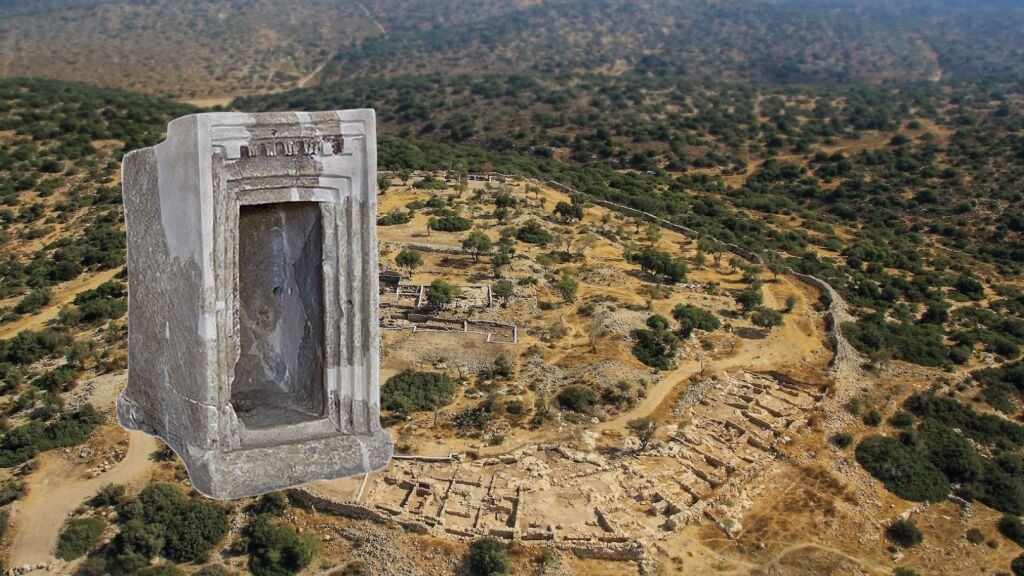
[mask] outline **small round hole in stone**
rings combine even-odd
[[[281,296],[283,292],[283,288],[280,286],[275,286],[273,289],[273,294],[276,296]]]

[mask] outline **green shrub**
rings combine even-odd
[[[751,322],[756,326],[770,330],[783,324],[784,320],[782,314],[775,310],[764,307],[756,307],[751,317]]]
[[[1011,399],[1015,395],[1024,401],[1024,363],[1019,362],[1011,365],[974,371],[972,375],[982,388],[981,397],[990,405],[1008,414],[1015,412],[1016,408]]]
[[[428,220],[428,227],[431,229],[446,232],[460,232],[468,230],[472,227],[471,221],[463,217],[455,215],[447,215],[437,218],[433,217]]]
[[[997,526],[1001,534],[1018,545],[1024,547],[1024,523],[1018,516],[1004,515]]]
[[[763,295],[761,289],[752,287],[744,290],[736,296],[736,301],[741,307],[744,312],[748,312],[757,308],[760,307],[763,301]]]
[[[47,289],[43,288],[34,290],[22,298],[14,307],[14,312],[21,314],[27,314],[36,312],[48,304],[51,299],[51,292]]]
[[[690,304],[677,304],[672,311],[673,318],[680,324],[681,334],[684,339],[689,338],[693,330],[700,330],[708,332],[714,331],[720,328],[721,323],[717,317],[711,312]]]
[[[113,540],[114,559],[117,564],[127,564],[132,563],[131,558],[138,558],[143,564],[152,558],[160,554],[164,547],[163,525],[146,523],[140,519],[132,519],[122,524],[117,537]]]
[[[16,365],[26,365],[31,364],[48,356],[62,355],[65,349],[72,344],[72,337],[67,332],[50,329],[45,329],[37,332],[27,331],[20,332],[13,337],[0,341],[0,362],[5,362]]]
[[[473,576],[502,576],[510,573],[510,566],[507,547],[504,543],[492,538],[485,538],[474,542],[470,547],[467,558],[469,573]]]
[[[587,413],[598,401],[598,397],[591,389],[576,385],[571,385],[563,388],[558,394],[556,398],[560,407],[567,410],[580,413]]]
[[[388,411],[404,414],[417,411],[428,411],[449,404],[456,389],[455,383],[446,374],[429,372],[419,372],[411,370],[406,370],[389,378],[381,389],[381,407]]]
[[[93,517],[72,519],[67,522],[59,535],[56,552],[56,557],[69,561],[79,558],[99,542],[106,527],[106,523],[102,518],[94,516]]]
[[[666,370],[670,368],[679,344],[678,338],[668,330],[669,325],[667,320],[658,315],[653,315],[647,319],[647,324],[650,329],[639,329],[633,331],[633,336],[636,341],[632,350],[635,357],[643,363],[659,370]]]
[[[886,532],[889,538],[902,547],[907,548],[915,546],[923,542],[923,535],[919,528],[911,521],[901,519],[894,522],[887,528]]]
[[[852,444],[854,439],[852,435],[845,433],[837,433],[830,438],[830,441],[836,446],[844,449],[848,447]]]
[[[543,228],[537,220],[531,220],[517,229],[515,235],[517,240],[527,243],[545,246],[553,241],[553,235]]]
[[[74,301],[79,313],[76,321],[87,324],[97,324],[122,317],[127,312],[127,302],[124,298],[128,290],[123,283],[113,280],[101,285],[95,289],[82,292],[77,295]]]
[[[459,412],[455,415],[454,422],[455,426],[461,430],[481,430],[490,423],[494,416],[490,403],[486,402],[483,404],[473,408],[468,408]]]
[[[563,276],[552,285],[566,303],[571,303],[575,301],[579,286],[578,281],[567,274],[563,274]]]
[[[427,302],[431,308],[438,308],[450,304],[461,294],[461,290],[456,286],[441,279],[435,279],[430,285],[427,291],[426,298]]]
[[[920,455],[908,449],[893,438],[881,436],[872,436],[861,441],[855,452],[857,460],[868,472],[881,481],[889,491],[906,500],[938,502],[945,499],[950,489],[948,481],[941,471]]]
[[[77,445],[87,440],[93,429],[102,421],[103,417],[90,404],[85,404],[77,411],[64,415],[60,419],[45,426],[38,422],[33,421],[8,431],[0,440],[0,467],[12,467],[20,464],[47,450]]]
[[[503,354],[499,354],[496,358],[494,362],[493,375],[500,378],[508,378],[512,376],[515,368],[511,361]]]
[[[511,281],[505,280],[500,280],[491,287],[492,293],[494,297],[506,302],[511,298],[515,290],[514,285]]]
[[[141,505],[141,513],[139,519],[149,525],[158,527],[159,534],[163,539],[162,556],[177,562],[203,562],[211,550],[222,541],[229,531],[228,521],[226,511],[218,504],[202,498],[188,498],[175,487],[168,484],[151,484],[139,494],[138,500]]]
[[[257,514],[266,514],[272,516],[281,516],[288,507],[289,503],[288,499],[284,492],[276,491],[262,495],[253,507],[253,511]]]
[[[319,551],[319,545],[310,534],[299,534],[289,526],[273,523],[265,516],[257,516],[247,528],[246,533],[249,571],[256,576],[286,576],[297,573],[306,567]]]
[[[1011,563],[1011,569],[1014,575],[1015,576],[1024,576],[1024,553],[1014,559]]]
[[[890,418],[890,423],[894,426],[900,428],[908,428],[914,425],[915,421],[914,416],[909,412],[903,410],[899,411]]]
[[[100,488],[94,496],[90,499],[90,504],[95,507],[115,506],[121,503],[125,497],[125,488],[123,485],[107,484]]]
[[[66,391],[73,387],[76,382],[79,375],[78,371],[71,367],[64,365],[51,369],[32,381],[32,385],[40,389],[53,393],[58,393]]]
[[[879,426],[883,419],[881,414],[877,409],[873,409],[868,411],[865,415],[863,419],[864,424],[868,426],[875,427]]]
[[[23,483],[15,480],[5,480],[0,485],[0,506],[5,506],[23,496],[25,492],[25,487]]]
[[[377,220],[377,226],[386,226],[406,224],[411,221],[411,212],[404,212],[400,210],[396,210],[379,217]]]
[[[444,190],[448,188],[448,185],[446,181],[436,179],[433,175],[427,175],[421,180],[414,182],[412,187],[415,189],[432,190]],[[431,198],[431,200],[441,200],[436,196]]]

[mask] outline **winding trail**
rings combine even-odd
[[[65,305],[71,303],[77,294],[86,290],[94,289],[112,279],[120,272],[121,268],[117,268],[100,272],[89,276],[83,275],[58,285],[52,289],[52,298],[45,308],[30,316],[26,316],[10,323],[0,324],[0,339],[7,339],[24,330],[38,330],[57,317],[61,308]]]
[[[14,527],[9,565],[13,567],[25,565],[51,562],[59,533],[67,517],[80,505],[106,484],[125,484],[146,479],[153,464],[149,456],[159,446],[156,439],[140,432],[129,432],[129,448],[124,458],[105,473],[93,478],[83,478],[83,465],[72,463],[63,458],[61,451],[46,452],[38,457],[39,468],[31,474],[26,482],[27,495],[12,506],[11,522]]]

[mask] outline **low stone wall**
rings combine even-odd
[[[417,250],[423,252],[427,252],[444,254],[476,256],[476,251],[467,250],[460,247],[444,246],[426,243],[409,243],[381,242],[380,245],[381,250],[388,251],[405,249],[405,248]],[[485,256],[490,254],[490,252],[481,252],[480,255]]]
[[[847,371],[859,363],[857,352],[842,335],[841,323],[852,320],[845,301],[830,284],[814,276],[797,272],[787,266],[785,272],[806,283],[815,287],[828,295],[830,302],[824,316],[828,333],[835,355],[830,365],[830,373],[834,376],[843,371]],[[705,237],[724,246],[727,251],[758,265],[764,265],[764,258],[755,252],[734,244],[723,242],[713,237],[706,236],[693,229],[643,211],[603,199],[588,198],[591,203],[628,216],[637,217],[649,222],[655,223],[666,229],[695,238]],[[550,180],[545,183],[571,194],[581,194],[568,186]]]
[[[368,520],[384,524],[395,522],[408,530],[418,533],[424,534],[429,531],[429,527],[422,523],[403,518],[395,517],[373,508],[361,505],[357,503],[332,500],[313,493],[303,488],[295,488],[287,491],[290,497],[302,504],[310,507],[317,511],[321,511],[359,520]]]

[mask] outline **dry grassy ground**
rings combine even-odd
[[[680,424],[673,408],[696,376],[749,371],[778,372],[810,385],[828,385],[826,370],[832,355],[826,344],[825,328],[816,308],[818,291],[792,279],[763,273],[765,305],[779,309],[790,295],[796,300],[783,325],[769,332],[754,326],[739,311],[731,293],[746,286],[724,260],[695,266],[696,243],[664,230],[655,245],[691,261],[690,281],[652,299],[649,280],[623,258],[623,242],[602,236],[580,259],[569,264],[582,284],[575,304],[565,304],[542,278],[558,266],[537,264],[551,248],[516,243],[518,258],[504,271],[508,279],[541,278],[537,285],[518,285],[509,305],[471,312],[474,317],[517,323],[521,337],[516,345],[490,344],[477,335],[385,331],[381,381],[406,368],[440,370],[468,379],[445,414],[476,406],[481,399],[463,394],[479,373],[501,353],[517,362],[517,373],[500,387],[502,399],[520,398],[527,407],[543,392],[536,379],[548,372],[597,386],[622,376],[645,391],[632,407],[600,409],[597,424],[587,418],[574,425],[565,413],[537,428],[511,415],[498,443],[479,435],[460,434],[451,425],[435,425],[433,414],[417,414],[391,428],[402,451],[434,455],[468,451],[479,459],[551,441],[607,457],[615,465],[585,482],[586,492],[571,496],[557,482],[539,483],[526,506],[549,523],[574,525],[597,493],[608,503],[639,509],[627,484],[618,484],[618,467],[635,469],[641,478],[664,472],[674,462],[661,456],[621,452],[629,437],[626,421],[652,414],[661,426],[654,442],[666,441],[665,426]],[[991,566],[1006,566],[1020,550],[994,532],[998,515],[978,504],[966,519],[952,503],[939,503],[915,516],[928,538],[896,562],[883,535],[884,525],[913,506],[890,495],[853,462],[852,454],[828,446],[812,412],[810,426],[800,429],[775,461],[745,484],[732,504],[743,528],[733,539],[710,523],[665,532],[656,521],[628,523],[622,515],[623,528],[646,541],[658,574],[889,574],[896,565],[912,566],[922,574],[994,573]],[[89,457],[81,457],[79,449],[44,454],[28,482],[28,494],[16,505],[6,558],[9,565],[49,561],[63,519],[106,482],[124,483],[134,492],[151,478],[183,480],[181,465],[149,459],[156,443],[146,436],[121,432],[111,417],[88,444]],[[326,574],[358,565],[372,573],[451,574],[466,544],[295,508],[288,519],[324,542],[324,552],[304,574]],[[684,344],[673,369],[656,374],[633,358],[629,333],[654,311],[667,316],[678,303],[691,303],[712,311],[732,328],[708,335],[715,351],[704,354],[695,340]],[[566,196],[546,188],[535,194],[514,185],[508,190],[523,202],[505,226],[537,218],[550,230],[579,239],[581,230],[626,229],[625,238],[638,237],[630,221],[596,207],[588,207],[582,222],[566,226],[550,220],[551,208]],[[540,561],[544,547],[521,546],[512,551],[517,574],[637,574],[637,564],[583,558],[557,553],[546,569]],[[459,284],[490,284],[495,280],[488,258],[424,253],[424,263],[410,280],[424,283],[442,277]],[[888,412],[913,391],[926,388],[937,374],[896,364],[866,377],[875,393],[865,402]],[[418,214],[409,224],[378,228],[381,242],[459,246],[466,233],[426,232],[426,215]],[[109,410],[124,372],[83,381],[76,398]],[[57,287],[51,305],[20,321],[26,326],[41,327],[66,300],[103,279],[85,278]],[[465,214],[476,214],[475,225],[496,240],[503,225],[486,216],[492,209],[471,198],[483,185],[475,184],[457,196]],[[432,195],[453,196],[456,191],[430,192],[399,184],[380,196],[381,214]],[[362,478],[316,484],[315,491],[342,498],[354,498]],[[613,298],[614,310],[601,307],[589,318],[577,312],[580,304]],[[967,544],[963,533],[976,527],[997,546]],[[592,344],[588,325],[596,319],[605,326]],[[394,266],[395,249],[381,253],[382,267]],[[243,558],[223,554],[224,563],[243,569]],[[856,420],[849,431],[858,436],[870,431]],[[71,567],[57,564],[54,570],[67,573]],[[714,294],[705,289],[710,282],[718,283]]]

